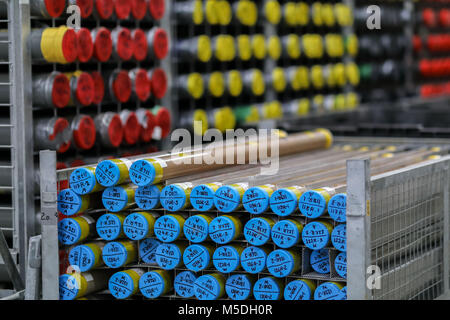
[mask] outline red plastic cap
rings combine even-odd
[[[150,97],[151,83],[147,73],[144,69],[140,69],[136,72],[135,76],[134,85],[135,93],[138,99],[141,101],[145,102]]]
[[[94,0],[76,0],[76,3],[80,9],[80,14],[81,18],[88,18],[92,13],[93,12]]]
[[[85,150],[89,150],[94,146],[96,138],[96,129],[94,121],[90,116],[83,115],[78,122],[78,126],[73,131],[73,136],[76,147]]]
[[[142,142],[146,142],[146,143],[151,141],[154,128],[156,125],[156,117],[150,111],[146,110],[144,119],[145,123],[141,123],[141,133],[140,138]]]
[[[112,52],[112,43],[111,34],[109,30],[103,27],[101,27],[97,30],[96,35],[94,41],[94,57],[101,62],[105,62],[109,60],[111,56]]]
[[[441,26],[444,27],[450,27],[450,9],[441,9],[439,13],[439,21]]]
[[[62,108],[68,105],[70,101],[70,83],[66,75],[62,74],[59,74],[54,77],[53,81],[52,90],[52,102],[55,107]]]
[[[169,47],[169,40],[167,34],[165,30],[160,28],[157,28],[154,35],[153,44],[153,48],[155,56],[159,59],[163,59],[167,56]]]
[[[69,122],[64,118],[59,118],[55,121],[54,125],[53,132],[49,137],[50,142],[51,141],[55,139],[58,134],[60,134],[69,127]],[[69,148],[71,143],[70,139],[69,141],[63,143],[57,151],[57,152],[62,153],[66,152]]]
[[[98,15],[100,19],[108,19],[112,16],[114,8],[114,0],[96,0],[95,3],[95,8]]]
[[[163,138],[167,137],[170,132],[171,126],[171,117],[170,113],[168,109],[164,107],[160,107],[156,115],[156,125],[160,127],[161,129],[161,138]]]
[[[69,164],[69,166],[73,168],[74,167],[78,167],[87,165],[86,164],[86,162],[84,160],[80,159],[76,159],[72,160]]]
[[[127,28],[121,28],[117,34],[117,48],[116,48],[118,56],[124,61],[129,60],[132,58],[134,50],[134,45],[133,40],[131,35],[131,31]]]
[[[77,33],[78,56],[78,60],[83,63],[87,62],[92,58],[94,47],[92,38],[91,34],[89,30],[85,28],[81,28]]]
[[[111,119],[111,120],[108,127],[108,134],[110,142],[110,144],[114,147],[118,147],[122,142],[124,134],[124,130],[123,127],[122,122],[119,115],[115,114]]]
[[[132,91],[132,83],[127,71],[122,70],[116,75],[114,81],[113,79],[112,87],[115,98],[120,102],[124,103],[128,101],[130,98]]]
[[[422,11],[422,17],[424,22],[426,26],[431,27],[435,27],[437,23],[436,19],[436,15],[432,8],[427,8]]]
[[[124,124],[124,138],[126,143],[130,145],[133,145],[137,143],[139,139],[141,131],[141,127],[138,120],[137,116],[135,112],[130,112]]]
[[[56,169],[59,170],[66,169],[69,167],[63,162],[58,161],[56,164]]]
[[[69,63],[73,62],[77,59],[78,53],[78,48],[77,41],[78,43],[76,32],[72,29],[67,29],[65,33],[64,34],[62,41],[62,49],[63,55],[67,62]]]
[[[98,72],[94,71],[90,73],[94,83],[94,95],[93,102],[94,104],[98,104],[102,102],[103,100],[105,91],[104,82],[103,76]]]
[[[157,68],[153,70],[151,77],[151,88],[152,92],[156,98],[160,99],[164,97],[167,91],[168,84],[167,83],[167,78],[166,74],[164,70],[160,68]]]
[[[66,0],[44,0],[44,2],[47,12],[52,18],[56,18],[60,16],[63,12],[65,8],[66,2]]]
[[[83,72],[77,77],[75,93],[76,97],[76,98],[81,105],[86,106],[92,104],[94,97],[94,82],[90,74],[85,72]]]
[[[139,61],[143,61],[146,58],[148,50],[148,45],[146,36],[145,32],[141,29],[136,29],[134,30],[133,31],[132,36],[134,44],[134,48],[133,55],[135,59]]]
[[[117,18],[121,20],[128,19],[130,15],[131,11],[131,1],[129,0],[115,0],[114,3],[114,8]]]
[[[419,52],[422,48],[422,41],[420,37],[421,36],[414,35],[413,38],[413,48],[415,52]]]
[[[147,0],[131,0],[131,12],[134,18],[138,20],[142,20],[145,16],[147,12]]]
[[[151,15],[153,19],[158,20],[162,18],[164,16],[165,12],[165,1],[163,0],[149,0],[149,10]]]

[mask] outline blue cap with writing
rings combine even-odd
[[[233,211],[237,209],[241,201],[241,197],[238,191],[232,186],[225,185],[221,187],[215,192],[214,199],[214,204],[217,210],[221,212],[228,213]]]
[[[175,268],[179,265],[182,260],[182,253],[180,249],[176,244],[168,243],[163,243],[156,248],[155,256],[158,266],[166,270],[171,270]]]
[[[265,269],[266,265],[267,254],[264,250],[258,247],[253,246],[249,246],[242,251],[241,256],[241,264],[243,269],[248,272],[253,274],[261,272]]]
[[[76,214],[79,212],[82,206],[82,198],[71,189],[65,189],[61,191],[60,191],[58,195],[57,209],[63,214],[69,216]]]
[[[141,187],[148,186],[152,184],[155,178],[156,172],[154,167],[152,163],[144,159],[140,159],[142,160],[137,160],[133,162],[133,163],[130,167],[129,172],[130,180],[136,185]]]
[[[288,251],[282,249],[278,249],[269,253],[268,257],[266,262],[268,271],[274,276],[280,278],[289,276],[293,271],[295,263],[294,258]]]
[[[342,193],[334,195],[329,201],[328,206],[328,213],[333,220],[337,222],[346,222],[346,203],[347,195],[343,193]]]
[[[141,293],[147,298],[154,299],[160,297],[164,291],[165,287],[165,283],[163,277],[159,273],[152,271],[144,273],[139,280],[139,288]]]
[[[213,209],[214,205],[214,197],[215,191],[209,186],[205,184],[201,184],[194,187],[191,192],[190,197],[190,201],[193,208],[199,211],[208,211]]]
[[[109,187],[104,190],[102,194],[102,201],[103,205],[108,211],[115,212],[119,212],[123,210],[127,206],[128,202],[128,195],[124,187],[118,186]]]
[[[329,282],[324,282],[317,287],[314,293],[314,300],[340,300],[342,293],[341,295],[341,290],[336,284]]]
[[[317,272],[322,274],[326,274],[330,272],[329,250],[327,249],[321,249],[319,250],[313,250],[310,255],[310,263],[313,270]]]
[[[333,247],[342,252],[346,252],[346,224],[338,224],[333,230],[331,236],[331,240]]]
[[[195,215],[188,218],[183,225],[183,229],[185,237],[190,241],[196,243],[204,242],[207,238],[209,233],[208,226],[208,221],[203,217],[199,215]]]
[[[79,224],[74,219],[70,218],[64,218],[58,222],[58,239],[61,244],[66,245],[70,245],[74,244],[78,242],[81,236],[81,228]]]
[[[125,299],[129,297],[133,294],[134,287],[134,283],[132,277],[128,274],[124,272],[120,271],[111,276],[108,282],[108,287],[111,293],[115,298],[120,299]]]
[[[212,241],[219,244],[225,244],[230,242],[234,239],[236,232],[236,228],[233,222],[230,218],[224,216],[220,216],[213,219],[209,225],[209,235]]]
[[[284,293],[284,299],[287,300],[311,300],[312,294],[311,289],[304,281],[300,280],[294,280],[290,282],[289,282],[285,288]]]
[[[99,237],[103,239],[108,241],[115,240],[120,236],[122,229],[122,223],[120,219],[116,215],[107,213],[99,217],[96,223],[96,230]]]
[[[91,193],[94,188],[96,184],[96,180],[94,172],[86,168],[79,168],[74,170],[71,174],[69,179],[70,187],[76,194],[82,195]]]
[[[207,274],[199,277],[195,280],[194,285],[194,294],[198,300],[216,300],[219,296],[221,291],[221,287],[219,281],[212,275]]]
[[[160,241],[165,242],[172,242],[176,240],[180,235],[181,229],[180,225],[177,219],[169,215],[165,215],[160,217],[155,221],[154,230],[155,235]]]
[[[76,297],[79,291],[79,285],[77,281],[75,276],[67,274],[62,274],[64,275],[59,276],[59,294],[60,300],[74,300]]]
[[[164,187],[161,192],[160,199],[161,204],[163,208],[169,211],[173,212],[181,210],[184,206],[186,202],[186,195],[184,190],[179,186],[175,184],[171,184]]]
[[[264,212],[268,209],[269,205],[270,196],[268,192],[262,188],[258,187],[252,187],[245,191],[242,201],[244,209],[248,212],[252,214],[260,214]]]
[[[270,201],[270,206],[272,211],[276,214],[280,216],[287,216],[292,214],[297,208],[298,203],[297,202],[297,197],[295,193],[291,190],[287,189],[278,189],[271,194]]]
[[[211,260],[210,253],[206,247],[202,245],[198,244],[189,245],[185,250],[183,254],[183,261],[187,269],[191,270],[195,272],[203,270],[207,268],[210,264]]]
[[[80,270],[80,272],[84,272],[88,271],[92,268],[95,263],[95,255],[91,248],[89,246],[83,245],[78,245],[70,250],[69,255],[69,261],[70,265],[74,266],[78,266]]]
[[[313,250],[318,250],[326,247],[329,242],[330,236],[329,232],[325,225],[319,222],[310,222],[304,226],[302,233],[302,240],[306,247]]]
[[[135,200],[136,204],[140,209],[145,210],[150,210],[156,208],[160,202],[160,191],[158,187],[154,185],[151,185],[147,186],[139,187],[136,189],[135,196]]]
[[[272,240],[278,247],[283,248],[289,248],[299,243],[300,239],[300,232],[296,224],[291,221],[287,220],[281,220],[274,225],[271,231]]]
[[[268,221],[264,219],[258,217],[250,219],[245,225],[243,233],[246,240],[252,245],[258,246],[263,245],[269,241],[271,237],[271,227]]]
[[[190,271],[184,271],[177,274],[174,280],[174,285],[175,293],[179,296],[183,297],[184,298],[190,298],[194,296],[194,283],[196,279],[196,277],[194,273]]]
[[[118,268],[124,266],[125,263],[127,259],[128,255],[126,248],[121,243],[117,242],[108,242],[104,247],[102,253],[102,257],[105,264],[107,266],[111,268]]]
[[[322,194],[314,190],[309,190],[302,194],[299,200],[299,208],[301,213],[305,216],[312,219],[320,217],[325,211],[327,207],[327,203],[326,200]]]
[[[346,279],[347,273],[347,269],[346,254],[345,252],[341,252],[336,256],[334,264],[336,272],[337,272],[339,276],[345,279]]]
[[[129,239],[134,240],[141,240],[147,237],[150,231],[150,227],[146,218],[139,212],[135,212],[130,214],[124,219],[123,228],[124,233]]]
[[[341,290],[341,296],[340,300],[347,300],[347,286],[344,286]]]
[[[139,255],[142,261],[147,264],[155,264],[156,262],[156,251],[157,247],[161,244],[161,242],[155,239],[151,238],[146,238],[139,243]]]
[[[280,297],[282,293],[281,294],[281,289],[278,283],[271,277],[264,277],[255,282],[253,289],[253,293],[256,300],[278,300]]]
[[[225,290],[229,298],[233,300],[244,300],[248,299],[251,295],[252,291],[252,283],[248,276],[244,274],[234,274],[227,278],[225,286]]]
[[[120,177],[120,170],[118,166],[114,161],[108,160],[102,160],[96,167],[95,171],[95,175],[97,182],[101,185],[105,187],[111,187],[117,185],[119,181]]]
[[[240,263],[240,259],[239,252],[232,246],[220,246],[214,251],[213,258],[213,265],[219,272],[224,273],[229,273],[234,271],[238,268]]]

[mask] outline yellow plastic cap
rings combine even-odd
[[[297,25],[301,26],[305,26],[308,25],[309,21],[309,7],[307,3],[303,2],[298,2],[296,5],[295,9],[295,13]]]
[[[255,34],[257,35],[252,36],[251,40],[252,50],[253,50],[253,54],[257,59],[261,60],[265,58],[266,54],[265,38],[264,35],[260,34]]]
[[[189,93],[193,98],[198,99],[203,96],[204,88],[204,84],[202,76],[198,73],[192,73],[188,75],[187,82],[187,89]]]
[[[324,83],[323,72],[322,67],[319,65],[315,65],[311,67],[311,81],[313,85],[316,89],[320,89],[324,87]]]
[[[240,22],[244,25],[248,26],[252,26],[256,24],[258,17],[257,7],[255,3],[252,1],[244,0],[240,0],[237,5],[236,14],[236,16]]]
[[[286,79],[285,74],[283,68],[279,67],[277,67],[273,69],[272,74],[272,85],[275,91],[278,92],[282,92],[285,90],[286,86]]]
[[[297,23],[296,10],[296,6],[295,2],[287,2],[283,7],[283,11],[284,19],[287,25],[290,26],[295,26]]]
[[[360,80],[359,68],[358,67],[355,63],[352,62],[345,65],[345,67],[346,75],[350,84],[354,86],[356,86],[359,84]]]
[[[272,36],[269,38],[268,45],[268,53],[271,59],[272,58],[273,60],[277,60],[280,58],[282,50],[280,38],[277,36]]]
[[[328,148],[333,144],[333,137],[332,133],[328,129],[320,128],[318,129],[316,129],[316,131],[324,134],[326,138],[326,143],[325,147]]]
[[[265,91],[265,85],[263,73],[259,70],[255,68],[252,72],[251,83],[251,88],[252,92],[255,96],[259,96],[263,94]]]
[[[322,12],[322,3],[318,2],[314,2],[312,5],[312,20],[314,25],[317,26],[322,26],[323,24],[322,15],[321,10]]]
[[[227,82],[228,90],[231,96],[235,97],[239,96],[242,92],[243,87],[242,78],[240,72],[236,70],[231,70],[227,75]]]
[[[237,45],[239,58],[244,61],[251,59],[252,53],[251,43],[250,38],[248,35],[239,35],[237,38]]]
[[[218,19],[218,23],[221,25],[225,26],[230,24],[232,17],[232,11],[231,6],[229,2],[224,0],[220,0],[216,2],[216,7]]]
[[[214,0],[206,0],[205,6],[205,10],[206,18],[207,22],[212,25],[215,25],[219,23],[219,18],[217,15],[217,11],[216,6],[217,2]]]
[[[195,0],[194,2],[194,6],[192,15],[192,19],[194,24],[198,25],[203,23],[204,16],[203,9],[202,1],[200,0]]]
[[[210,93],[215,97],[219,97],[223,95],[225,88],[223,74],[220,72],[212,72],[209,77],[209,81],[208,86]]]
[[[264,13],[267,21],[272,24],[277,24],[280,22],[281,18],[281,8],[279,2],[274,0],[270,0],[266,2],[264,9]]]
[[[205,35],[201,35],[198,37],[197,44],[197,55],[198,59],[202,62],[207,62],[211,59],[212,55],[211,42],[209,37]]]
[[[197,135],[203,135],[206,131],[208,128],[208,118],[206,112],[202,109],[198,109],[194,111],[193,118],[193,124],[194,133]],[[201,123],[199,127],[198,122],[202,122]]]
[[[323,23],[328,27],[332,27],[334,26],[336,22],[334,14],[334,9],[332,4],[328,3],[323,3],[321,7],[321,15]]]
[[[302,116],[308,114],[310,109],[310,103],[309,99],[305,98],[301,98],[303,99],[299,99],[297,107],[297,115]]]
[[[289,34],[287,37],[286,49],[288,54],[290,58],[294,59],[298,59],[299,58],[301,54],[300,47],[300,41],[299,37],[295,34]]]

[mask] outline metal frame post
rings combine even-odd
[[[449,160],[445,164],[444,175],[443,198],[443,296],[449,297],[450,292],[450,230],[450,210],[449,206],[450,188]]]
[[[371,299],[371,294],[366,282],[367,270],[371,262],[371,239],[370,216],[370,159],[358,160],[347,160],[347,220],[346,224],[347,232],[347,276],[348,274],[347,285],[348,299],[351,300]]]

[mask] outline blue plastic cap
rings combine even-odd
[[[234,274],[227,278],[226,284],[225,286],[225,290],[229,298],[233,300],[245,300],[249,298],[251,294],[252,290],[252,284],[248,276],[243,274]]]
[[[323,283],[317,287],[314,293],[314,300],[340,300],[341,296],[341,290],[336,284],[329,282],[325,282]]]
[[[66,274],[62,274],[64,275],[59,276],[59,294],[60,300],[74,300],[76,297],[79,291],[78,282],[77,284],[76,278],[72,275]]]
[[[198,215],[195,215],[188,218],[185,222],[183,228],[184,234],[187,239],[192,242],[197,243],[202,242],[206,240],[208,236],[208,221],[204,218]]]
[[[157,247],[162,243],[156,239],[148,238],[143,240],[139,243],[139,255],[141,259],[144,263],[151,264],[155,264],[156,262],[156,251]]]
[[[115,298],[120,299],[125,299],[129,297],[133,294],[134,287],[134,283],[132,277],[125,272],[119,271],[111,276],[108,282],[108,287],[111,293]]]
[[[236,228],[233,222],[230,218],[224,216],[220,216],[213,219],[209,225],[209,235],[212,241],[219,244],[225,244],[230,242],[234,239],[236,232]]]
[[[139,283],[139,288],[142,294],[147,298],[153,299],[157,298],[161,296],[165,288],[165,283],[163,277],[159,273],[152,271],[144,273],[140,278]]]
[[[58,222],[58,239],[61,244],[66,245],[72,245],[78,242],[81,236],[81,229],[79,225],[74,219],[70,218],[66,218],[61,220]]]
[[[344,252],[342,252],[337,255],[334,263],[335,269],[339,276],[345,279],[346,279],[347,274],[347,270],[346,253]]]
[[[126,248],[120,243],[116,242],[108,242],[104,247],[102,253],[102,257],[105,264],[107,266],[111,268],[118,268],[124,266],[127,259],[128,255]]]
[[[81,210],[82,202],[81,196],[77,194],[71,189],[65,189],[61,191],[60,191],[58,195],[58,199],[57,208],[62,214],[69,216],[76,214]]]
[[[342,252],[346,252],[346,224],[338,224],[333,230],[331,236],[331,240],[333,247]]]
[[[97,166],[95,170],[95,175],[97,182],[101,185],[105,187],[111,187],[117,185],[119,181],[120,177],[120,171],[118,165],[114,162],[110,160],[102,160]]]
[[[128,201],[128,195],[124,187],[118,186],[114,187],[110,187],[105,189],[102,194],[102,201],[103,205],[108,211],[115,212],[119,212],[126,208]]]
[[[346,205],[347,195],[343,193],[342,193],[334,195],[329,201],[328,206],[328,213],[333,220],[337,222],[346,222]]]
[[[269,223],[265,219],[259,218],[252,218],[245,224],[243,233],[246,240],[252,245],[259,246],[263,245],[269,241],[271,237],[271,227]]]
[[[150,185],[150,186],[139,187],[136,189],[135,196],[135,200],[136,204],[140,209],[145,210],[150,210],[156,208],[160,202],[160,191],[158,187],[154,185]]]
[[[167,215],[165,215],[160,217],[155,221],[154,230],[155,235],[160,241],[165,242],[173,242],[180,236],[181,228],[178,221],[174,217]]]
[[[304,226],[302,234],[302,238],[304,245],[310,249],[314,250],[318,250],[323,248],[327,246],[328,242],[329,242],[330,236],[329,232],[325,225],[319,222],[311,222]]]
[[[314,219],[320,217],[325,211],[327,207],[327,203],[323,195],[318,192],[313,190],[310,190],[304,193],[303,193],[299,200],[299,209],[302,214],[310,219]]]
[[[69,261],[70,265],[74,266],[78,266],[80,272],[84,272],[88,271],[94,266],[95,262],[95,255],[91,248],[85,245],[79,245],[70,250],[69,255]]]
[[[177,274],[174,280],[174,285],[175,293],[179,296],[183,297],[184,298],[190,298],[194,296],[194,283],[196,279],[196,278],[195,274],[190,271],[184,271],[182,272]]]
[[[214,197],[215,191],[209,186],[205,184],[201,184],[194,187],[191,192],[190,197],[190,202],[193,208],[197,210],[202,212],[212,210],[214,206]]]
[[[229,273],[235,271],[239,267],[240,261],[239,253],[234,247],[230,246],[220,246],[214,251],[213,258],[213,264],[218,271],[222,273]]]
[[[208,274],[207,275],[203,275],[196,279],[194,283],[194,294],[198,300],[215,300],[219,297],[221,289],[220,284],[216,278]]]
[[[238,190],[232,186],[222,186],[215,192],[214,197],[214,204],[217,210],[221,212],[228,213],[233,211],[237,209],[240,204],[241,200]]]
[[[272,278],[270,277],[266,277],[259,279],[255,284],[253,289],[253,293],[256,300],[278,300],[280,297],[281,293],[281,289],[277,282]]]
[[[130,179],[136,186],[142,187],[151,185],[154,181],[156,173],[153,164],[147,160],[143,159],[139,160],[132,162],[134,163],[130,166],[129,173]]]
[[[108,241],[115,240],[120,236],[122,229],[122,224],[120,220],[116,215],[107,213],[99,217],[96,223],[96,230],[99,237],[103,239]]]
[[[70,188],[77,194],[82,195],[91,193],[94,188],[96,184],[96,180],[94,172],[86,168],[78,168],[73,171],[70,176],[69,180],[70,184]]]
[[[249,246],[243,250],[240,257],[242,268],[246,271],[250,273],[255,274],[261,272],[265,269],[267,256],[266,252],[260,248],[252,246]]]
[[[311,300],[312,295],[310,287],[303,281],[301,280],[294,280],[287,284],[284,291],[284,299],[287,300]]]
[[[272,241],[280,248],[289,248],[299,243],[300,239],[300,233],[297,226],[291,221],[285,220],[281,220],[274,225],[271,232]]]
[[[347,286],[344,286],[341,290],[341,296],[340,300],[347,300]]]
[[[242,201],[244,209],[248,212],[252,214],[260,214],[264,212],[268,209],[269,205],[270,197],[266,190],[259,187],[252,187],[245,191]]]
[[[124,219],[123,228],[124,233],[129,239],[134,240],[141,240],[147,237],[150,228],[147,220],[140,212],[135,212],[130,214]]]
[[[162,189],[160,197],[160,201],[163,208],[169,211],[173,212],[181,210],[185,206],[186,200],[186,195],[184,190],[179,186],[175,184],[170,184],[172,185],[168,185]]]
[[[319,250],[314,250],[311,252],[310,259],[310,263],[313,270],[317,272],[322,274],[326,274],[330,273],[329,249],[321,249]]]
[[[271,252],[270,253],[267,258],[267,263],[266,261],[268,271],[274,276],[280,278],[289,276],[293,271],[294,266],[295,262],[294,261],[294,257],[287,251],[282,249],[278,249]]]
[[[185,250],[183,254],[183,261],[186,268],[195,272],[200,271],[206,269],[209,265],[211,261],[210,253],[206,247],[202,245],[198,244],[189,245]]]
[[[160,244],[156,249],[155,256],[156,262],[158,266],[165,270],[171,270],[175,268],[179,265],[182,260],[182,253],[177,245],[168,243]]]
[[[280,216],[286,216],[290,215],[296,211],[298,203],[297,202],[297,197],[295,193],[291,190],[287,189],[278,189],[271,195],[270,200],[270,206],[272,211],[276,214]]]

